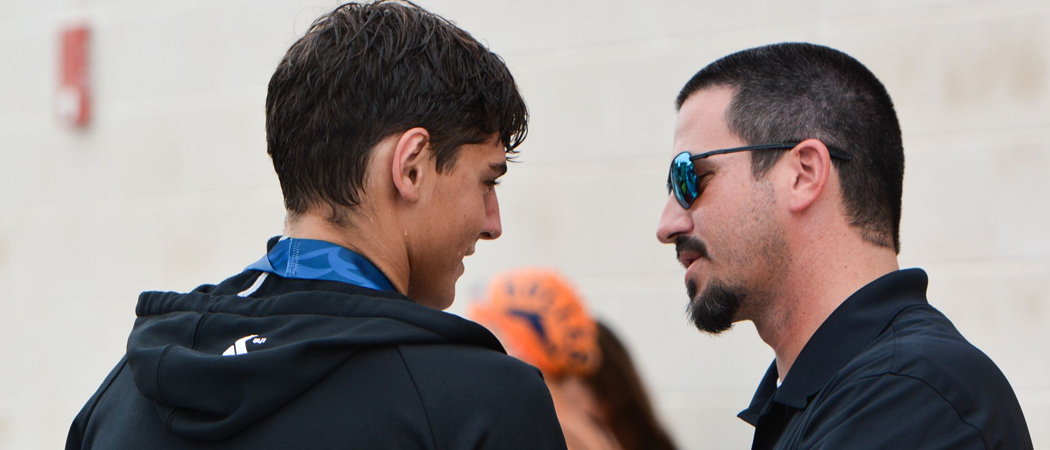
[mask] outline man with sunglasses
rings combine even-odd
[[[660,242],[675,245],[678,260],[685,266],[690,318],[700,330],[717,335],[743,319],[752,321],[762,339],[774,349],[775,357],[749,405],[739,417],[756,427],[753,449],[1029,449],[1033,447],[1022,411],[1007,380],[991,360],[962,337],[949,320],[926,301],[927,275],[920,269],[899,270],[897,259],[904,159],[900,127],[888,93],[875,76],[856,60],[834,49],[810,44],[788,43],[750,49],[724,57],[696,73],[678,95],[673,158],[668,176],[669,196],[657,229]]]

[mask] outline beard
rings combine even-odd
[[[680,262],[683,253],[690,253],[708,262],[713,266],[720,266],[725,274],[734,278],[730,281],[710,279],[702,292],[698,292],[697,282],[687,278],[686,285],[690,301],[686,309],[688,316],[699,330],[714,335],[720,334],[730,329],[736,320],[753,320],[764,315],[774,302],[776,290],[791,263],[790,249],[785,240],[784,224],[776,219],[776,197],[771,183],[760,182],[750,201],[750,210],[711,238],[713,242],[718,242],[715,259],[709,254],[707,245],[697,237],[681,234],[675,241],[677,255]]]
[[[699,330],[709,334],[716,335],[723,333],[731,328],[745,295],[742,288],[727,286],[718,282],[710,282],[698,296],[696,283],[692,280],[688,280],[686,286],[690,301],[686,309],[687,313],[694,324]]]

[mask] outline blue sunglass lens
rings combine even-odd
[[[697,195],[697,178],[693,163],[690,159],[691,155],[687,152],[683,152],[676,156],[671,164],[669,179],[669,189],[674,192],[677,200],[684,209],[689,209]]]

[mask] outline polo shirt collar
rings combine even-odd
[[[771,397],[773,401],[798,409],[806,408],[809,399],[823,388],[831,378],[880,335],[899,312],[908,307],[927,303],[925,295],[929,279],[923,269],[908,269],[889,273],[871,282],[847,298],[823,323],[805,345],[780,387],[776,386],[778,376],[776,361],[772,363],[759,385],[749,407],[737,416],[754,426],[767,408]]]

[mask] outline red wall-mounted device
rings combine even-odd
[[[70,126],[82,128],[87,126],[90,120],[91,106],[89,71],[90,56],[89,52],[90,34],[88,26],[81,24],[64,27],[61,31],[61,40],[60,47],[61,57],[60,66],[61,70],[57,95],[57,110],[60,120]]]

